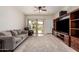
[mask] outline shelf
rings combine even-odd
[[[72,36],[78,39],[79,39],[79,36],[75,35],[70,35]]]
[[[79,39],[79,29],[73,28],[71,28],[71,36],[78,37]]]
[[[79,30],[79,28],[69,28],[75,30]]]
[[[75,21],[73,20],[71,23],[71,28],[79,28],[79,20]]]
[[[70,36],[75,38],[78,39],[79,37],[75,36]]]
[[[79,19],[72,19],[74,20],[69,20],[72,21],[79,21]]]

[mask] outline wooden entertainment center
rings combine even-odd
[[[53,20],[54,26],[53,30],[53,34],[58,37],[65,43],[70,47],[76,50],[77,51],[79,51],[79,9],[78,9],[76,10],[75,10],[69,13],[57,18]],[[69,28],[67,33],[62,31],[58,31],[57,28],[57,21],[59,21],[63,18],[64,19],[65,18],[68,17],[69,19]],[[61,28],[60,26],[59,28]],[[63,25],[64,25],[64,24],[63,23]],[[64,28],[64,27],[63,26],[63,28]]]

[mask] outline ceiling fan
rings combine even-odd
[[[47,11],[46,8],[46,6],[35,6],[36,10],[33,11],[40,11],[38,12],[43,11]]]

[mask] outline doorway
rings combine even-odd
[[[44,33],[44,22],[45,21],[41,20],[35,19],[37,20],[28,20],[29,25],[28,25],[31,30],[33,30],[35,35],[42,36]]]

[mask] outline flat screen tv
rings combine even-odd
[[[57,21],[56,26],[56,30],[60,32],[63,32],[69,34],[69,18],[68,18],[66,19],[65,19]]]

